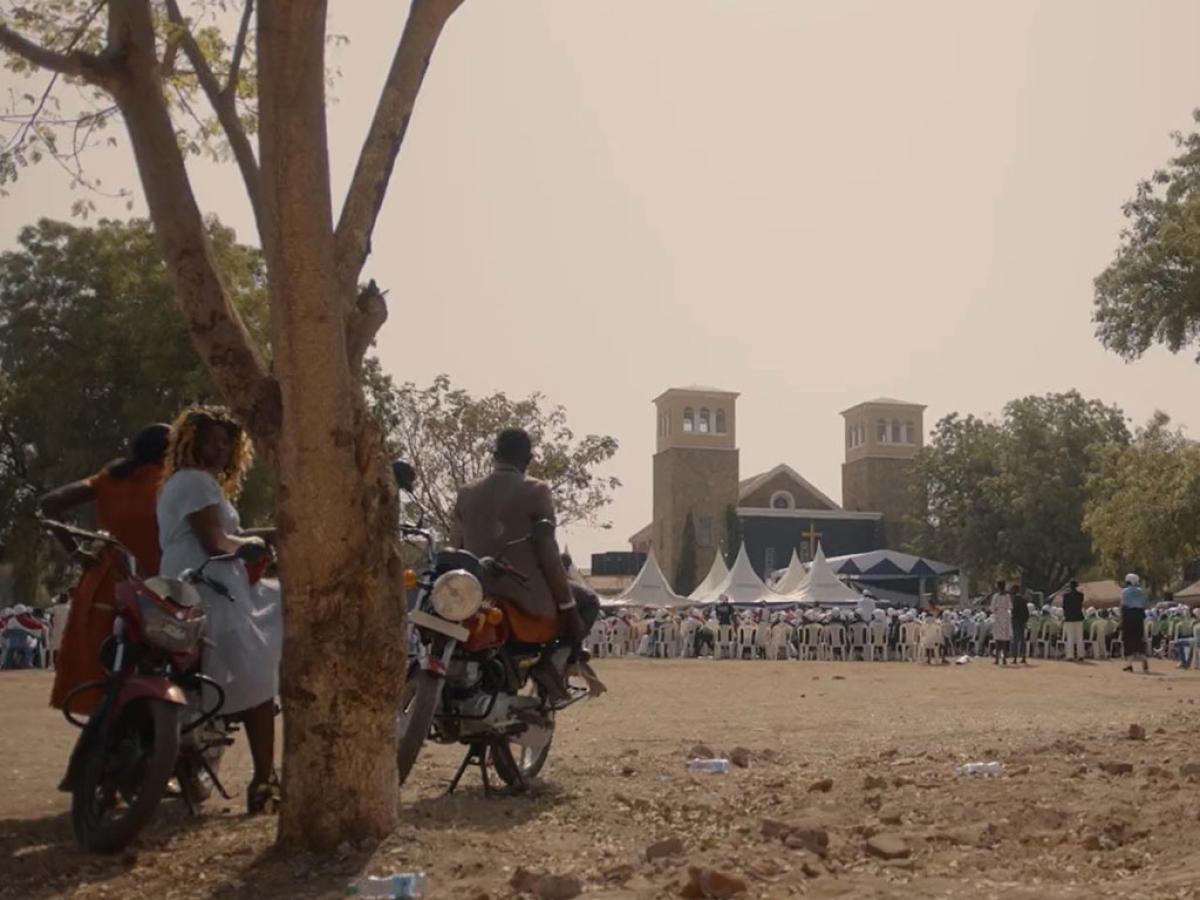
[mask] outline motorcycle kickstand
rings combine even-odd
[[[201,764],[204,771],[210,778],[214,787],[224,800],[232,800],[231,796],[224,787],[217,774],[206,759],[202,757]]]
[[[446,793],[448,795],[453,794],[466,770],[470,767],[475,766],[479,768],[485,796],[490,796],[493,792],[489,780],[487,771],[488,757],[490,746],[486,743],[475,742],[470,744],[464,758],[450,783]]]

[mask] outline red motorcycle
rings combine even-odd
[[[207,795],[206,780],[228,799],[209,759],[233,739],[215,721],[225,701],[221,685],[200,673],[200,655],[206,616],[196,584],[204,584],[233,602],[225,586],[204,572],[210,564],[240,560],[249,564],[260,560],[265,551],[261,546],[245,545],[238,553],[211,557],[196,571],[186,571],[177,579],[139,576],[134,556],[110,535],[44,520],[47,530],[77,541],[104,543],[120,551],[124,576],[115,588],[115,631],[102,647],[101,658],[108,677],[77,686],[64,698],[63,715],[82,730],[70,759],[64,787],[72,793],[72,825],[78,844],[88,851],[114,853],[126,847],[147,823],[175,778],[181,795],[193,814]],[[85,721],[71,712],[72,701],[85,692],[101,692],[102,698]]]

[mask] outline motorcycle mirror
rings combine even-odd
[[[413,466],[402,460],[395,460],[392,464],[392,473],[399,488],[404,491],[410,493],[414,490],[416,479],[416,472]]]

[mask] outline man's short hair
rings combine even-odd
[[[499,462],[520,466],[528,464],[532,457],[532,441],[529,435],[524,429],[516,428],[509,428],[501,431],[497,437],[494,452],[495,459]]]

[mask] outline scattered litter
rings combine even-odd
[[[728,759],[720,758],[714,758],[710,759],[693,759],[688,762],[688,771],[691,773],[714,774],[727,774],[730,770],[731,763]]]
[[[378,898],[387,898],[387,900],[414,900],[427,896],[428,879],[423,871],[415,873],[401,873],[380,877],[363,877],[350,884],[347,891],[348,896]]]
[[[1000,775],[1004,770],[1004,764],[998,761],[990,761],[986,762],[979,761],[964,764],[956,767],[954,772],[958,775],[963,776],[994,777]]]
[[[968,655],[964,655],[955,659],[955,665],[965,665],[972,662],[972,658]]]

